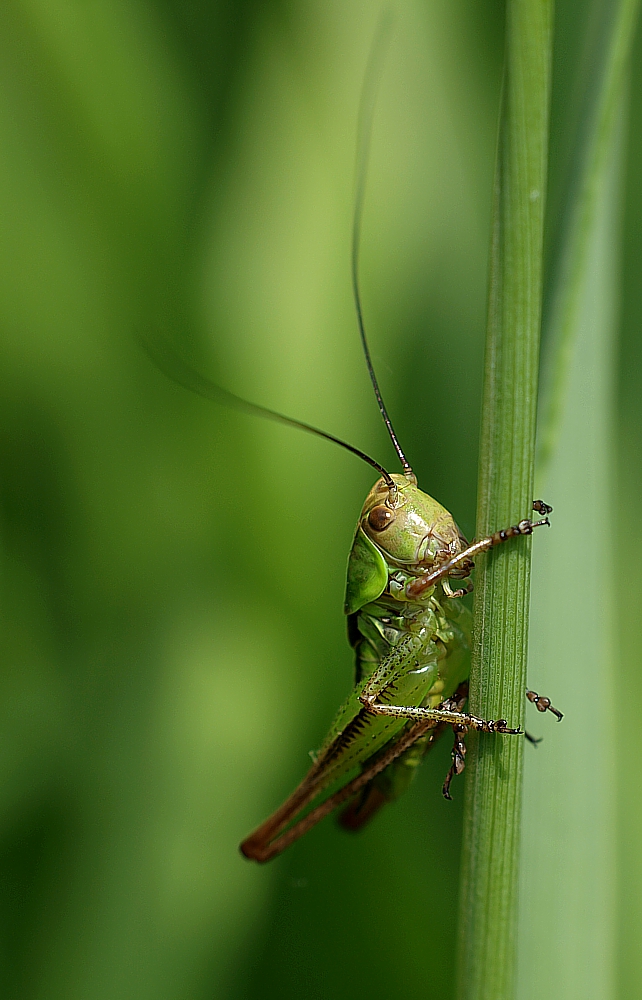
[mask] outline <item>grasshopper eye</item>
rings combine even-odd
[[[368,516],[368,523],[371,529],[377,532],[382,532],[391,524],[395,516],[394,512],[389,507],[382,505],[378,505],[371,509]]]

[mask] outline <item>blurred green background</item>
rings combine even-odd
[[[136,334],[168,333],[209,376],[239,394],[345,437],[394,466],[360,355],[348,273],[357,106],[379,6],[357,0],[95,1],[7,0],[0,15],[1,374],[0,477],[2,636],[2,696],[0,700],[0,978],[6,998],[107,998],[452,998],[462,789],[450,805],[439,794],[450,755],[446,742],[430,755],[411,793],[357,838],[342,834],[328,820],[265,869],[241,859],[237,844],[293,788],[352,680],[342,609],[345,566],[356,518],[373,478],[368,468],[330,444],[205,403],[164,379],[136,345]],[[491,191],[502,56],[503,12],[500,0],[400,0],[379,90],[363,234],[363,298],[375,363],[398,433],[424,487],[453,512],[466,534],[473,536]],[[637,844],[642,802],[635,766],[640,738],[634,718],[642,694],[638,498],[642,494],[640,321],[642,110],[638,67],[630,112],[622,278],[623,301],[618,403],[617,523],[603,526],[626,565],[618,598],[623,720],[619,793],[618,972],[624,996],[641,995],[642,869]],[[549,244],[553,249],[567,155],[565,117],[584,6],[566,3],[560,9]],[[599,726],[600,691],[585,731]],[[538,754],[555,754],[555,731]]]

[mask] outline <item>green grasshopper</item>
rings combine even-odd
[[[338,713],[308,773],[283,805],[240,845],[244,856],[263,863],[276,856],[336,807],[349,802],[340,822],[349,830],[359,829],[383,803],[396,799],[406,789],[423,757],[445,729],[451,727],[455,735],[451,766],[441,791],[449,799],[451,779],[464,770],[466,732],[471,729],[504,735],[520,735],[522,730],[508,727],[506,719],[483,720],[464,711],[470,662],[471,614],[460,598],[472,590],[470,578],[475,555],[548,524],[551,507],[538,500],[532,506],[543,517],[535,522],[527,518],[469,545],[448,510],[417,487],[417,480],[400,447],[384,405],[367,352],[368,365],[379,404],[404,470],[402,474],[391,474],[364,452],[328,433],[237,397],[215,385],[176,355],[171,347],[157,339],[144,345],[156,365],[173,380],[204,397],[308,431],[341,445],[378,470],[381,476],[369,492],[360,515],[348,563],[345,609],[349,640],[356,653],[356,684]],[[527,690],[527,697],[541,711],[551,711],[560,721],[562,716],[547,698]]]
[[[448,799],[451,779],[465,769],[465,733],[470,729],[504,735],[521,735],[504,720],[485,720],[464,712],[470,663],[471,614],[460,598],[472,590],[471,573],[475,556],[515,537],[531,534],[536,527],[549,524],[550,506],[538,500],[532,506],[542,516],[540,520],[525,519],[469,545],[448,510],[417,487],[417,480],[398,442],[379,391],[360,318],[360,327],[368,365],[380,408],[403,467],[403,474],[392,474],[359,449],[326,432],[244,400],[215,385],[176,355],[170,346],[158,340],[144,345],[157,366],[175,381],[204,397],[320,435],[353,452],[382,474],[371,489],[362,508],[348,562],[345,608],[349,639],[357,657],[355,686],[337,715],[307,775],[282,806],[240,845],[244,856],[263,863],[276,856],[331,811],[348,802],[340,823],[351,831],[360,828],[384,802],[395,800],[407,787],[423,757],[445,729],[451,727],[455,735],[451,766],[442,789]],[[527,697],[541,711],[551,711],[560,721],[562,716],[547,698],[527,690]]]
[[[348,617],[348,634],[356,655],[356,686],[340,709],[309,772],[285,803],[240,845],[243,855],[262,863],[277,855],[328,813],[346,801],[352,800],[340,819],[344,828],[357,830],[384,802],[394,800],[406,789],[425,753],[445,728],[452,727],[455,735],[451,766],[443,787],[444,797],[450,798],[450,782],[465,766],[465,733],[470,729],[505,735],[520,735],[521,730],[508,727],[506,719],[487,721],[464,712],[470,659],[471,614],[460,598],[472,589],[469,578],[475,555],[549,522],[550,506],[536,500],[533,508],[546,516],[535,522],[529,519],[468,545],[448,511],[417,487],[413,473],[407,466],[403,475],[384,476],[372,488],[362,509],[348,563],[345,611]],[[547,699],[530,690],[526,696],[542,711],[548,710],[563,718]],[[342,779],[345,783],[309,812],[304,810]],[[466,585],[452,590],[453,579]],[[360,773],[346,781],[356,768]]]
[[[449,799],[451,779],[464,770],[466,733],[471,729],[502,735],[523,735],[520,729],[510,728],[505,719],[485,720],[464,712],[470,663],[471,614],[460,598],[472,590],[471,574],[475,556],[512,538],[530,534],[538,526],[549,525],[550,507],[542,501],[532,503],[541,520],[525,519],[469,545],[448,510],[420,489],[391,424],[375,375],[364,327],[358,276],[358,256],[367,149],[360,155],[352,238],[352,282],[361,342],[378,406],[402,466],[402,474],[392,474],[364,452],[332,434],[247,401],[225,391],[190,366],[159,338],[142,344],[157,366],[174,381],[206,398],[307,431],[335,443],[361,458],[381,474],[363,504],[348,562],[345,608],[349,640],[356,657],[355,686],[337,715],[309,771],[285,803],[240,845],[244,856],[262,863],[275,857],[331,811],[346,803],[340,822],[346,829],[357,830],[386,802],[396,799],[407,787],[426,752],[448,727],[454,731],[452,763],[441,791]],[[527,697],[541,711],[563,718],[549,699],[527,690]],[[362,119],[367,95],[374,95],[367,76],[362,99]],[[369,73],[377,57],[374,46]]]

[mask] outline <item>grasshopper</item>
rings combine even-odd
[[[503,719],[485,720],[466,712],[471,639],[471,613],[461,599],[472,590],[471,574],[476,555],[549,523],[550,506],[539,499],[532,504],[540,519],[525,518],[469,545],[448,510],[420,489],[392,426],[374,371],[364,325],[359,284],[359,242],[370,129],[362,121],[372,115],[374,66],[381,56],[381,36],[373,46],[362,97],[360,121],[362,141],[352,233],[352,282],[360,339],[377,404],[402,467],[402,474],[392,474],[362,450],[327,432],[241,398],[216,385],[178,356],[168,343],[157,337],[142,344],[153,361],[168,377],[205,398],[315,434],[344,447],[381,474],[367,496],[358,521],[348,563],[345,603],[349,641],[356,655],[355,685],[336,717],[307,774],[285,802],[239,846],[245,857],[262,863],[272,859],[333,810],[345,805],[339,821],[345,829],[358,830],[384,803],[395,799],[406,789],[423,757],[448,727],[454,732],[452,762],[443,786],[443,795],[449,800],[451,780],[465,769],[465,734],[470,730],[509,736],[526,735]],[[547,698],[527,690],[526,695],[539,711],[550,711],[561,721],[562,715]]]
[[[356,684],[338,713],[308,773],[286,802],[240,845],[244,856],[263,863],[277,855],[328,813],[349,801],[340,821],[346,829],[358,830],[381,805],[398,797],[407,787],[424,755],[446,728],[451,727],[455,735],[451,766],[441,791],[449,799],[451,779],[465,769],[465,734],[471,729],[503,735],[522,735],[521,730],[509,727],[505,719],[485,720],[465,712],[470,655],[471,614],[460,599],[473,588],[469,579],[474,556],[517,536],[531,534],[536,527],[549,524],[550,506],[535,500],[534,509],[545,516],[537,522],[527,519],[468,545],[448,511],[419,489],[409,468],[404,474],[380,478],[367,496],[358,524],[348,564],[345,608],[349,638],[356,655]],[[527,696],[540,711],[551,711],[559,720],[563,717],[547,698],[527,690]],[[328,790],[344,782],[317,805],[313,805]],[[452,580],[463,585],[453,589]]]

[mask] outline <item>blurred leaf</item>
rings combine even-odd
[[[621,156],[626,75],[638,4],[623,2],[587,6],[577,79],[584,83],[577,117],[573,122],[574,154],[564,188],[568,198],[563,216],[554,220],[557,244],[551,280],[537,491],[555,506],[555,531],[544,540],[534,566],[530,684],[549,695],[565,713],[563,727],[548,735],[536,758],[528,760],[526,770],[520,938],[520,998],[549,997],[551,981],[541,978],[542,954],[559,997],[603,998],[616,996],[616,803],[613,776],[616,771],[616,650],[614,644],[615,578],[611,544],[603,528],[613,518],[615,461],[614,386],[620,262],[618,246],[622,191]],[[587,726],[587,720],[594,716],[599,691],[599,724]]]

